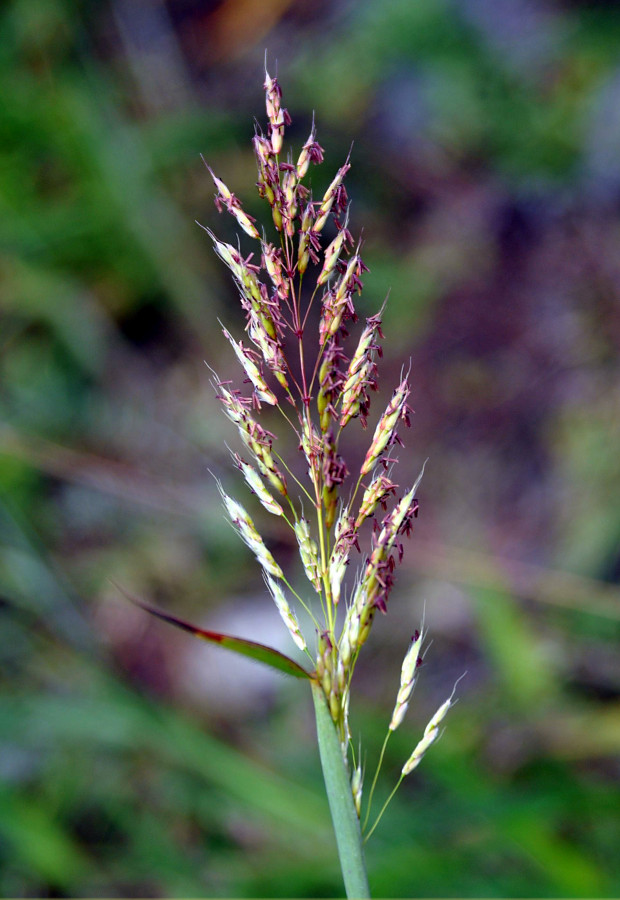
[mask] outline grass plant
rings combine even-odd
[[[258,192],[270,208],[269,223],[261,224],[245,212],[239,199],[206,164],[216,188],[215,205],[232,216],[252,246],[251,252],[221,240],[205,225],[217,255],[231,271],[245,315],[248,344],[221,328],[244,372],[241,390],[214,377],[214,387],[226,415],[236,427],[244,450],[232,456],[248,487],[269,514],[282,519],[290,527],[308,584],[302,593],[271,552],[245,506],[218,485],[227,516],[260,565],[264,579],[292,639],[307,661],[305,666],[272,648],[243,639],[205,630],[141,603],[150,613],[197,636],[267,664],[310,683],[315,708],[319,749],[347,897],[370,897],[362,846],[377,826],[385,807],[372,820],[372,799],[387,740],[403,721],[422,662],[424,630],[416,630],[406,651],[394,709],[367,801],[363,797],[364,766],[349,726],[351,686],[356,663],[377,612],[386,613],[397,566],[403,555],[403,539],[411,534],[419,507],[416,495],[424,470],[406,490],[393,481],[401,429],[410,425],[408,373],[404,374],[377,420],[361,466],[342,455],[345,430],[367,429],[373,392],[377,390],[377,359],[381,354],[383,308],[368,318],[352,339],[348,329],[359,324],[354,301],[363,289],[362,241],[355,242],[348,228],[349,210],[345,179],[351,164],[348,156],[320,197],[314,197],[309,181],[311,168],[324,162],[314,125],[299,154],[284,150],[284,134],[291,121],[277,79],[265,74],[267,122],[265,131],[257,127],[253,142],[258,170]],[[440,727],[453,702],[453,694],[437,710],[405,763],[397,786],[419,763],[440,732]],[[276,450],[276,436],[259,421],[265,407],[273,409],[293,432],[300,454],[288,461]],[[314,633],[305,634],[299,622],[298,610],[303,609]]]

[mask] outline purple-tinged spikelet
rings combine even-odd
[[[418,512],[417,490],[421,478],[398,500],[392,473],[397,461],[388,454],[400,440],[398,428],[409,423],[409,376],[402,377],[375,428],[358,475],[351,479],[341,444],[342,434],[363,434],[370,412],[370,396],[377,388],[377,359],[381,357],[383,307],[367,319],[356,341],[349,347],[347,330],[357,323],[356,301],[363,288],[362,277],[367,268],[349,230],[350,213],[344,180],[351,166],[349,153],[320,199],[314,199],[307,178],[312,166],[323,163],[324,151],[317,141],[314,120],[308,138],[298,153],[284,147],[285,133],[290,121],[278,82],[266,69],[264,82],[267,123],[264,132],[257,126],[253,139],[259,196],[268,203],[271,219],[259,227],[229,187],[208,167],[216,188],[215,207],[230,212],[244,233],[242,241],[257,241],[252,254],[219,239],[208,229],[216,253],[232,273],[246,319],[246,331],[253,350],[222,328],[242,368],[246,393],[216,381],[217,395],[250,455],[250,464],[235,453],[236,464],[264,508],[293,530],[303,570],[312,587],[314,605],[305,606],[317,629],[315,681],[322,686],[346,758],[350,741],[348,715],[352,674],[360,650],[367,639],[377,610],[386,611],[405,537],[409,535]],[[284,573],[258,533],[245,508],[220,490],[231,521],[262,567],[269,590],[295,643],[308,654],[307,643],[282,588]],[[420,658],[422,635],[416,633],[403,662],[400,685],[388,733],[399,727],[411,697]],[[274,448],[274,435],[257,420],[270,410],[293,428],[299,451],[295,460],[285,460]],[[451,705],[451,699],[438,710],[403,770],[403,775],[415,767],[438,734],[439,725]],[[353,766],[352,793],[359,815],[362,793],[362,771],[359,761]],[[367,531],[370,545],[356,572],[352,561]],[[348,585],[344,579],[349,568],[353,574]],[[302,505],[312,513],[306,519]]]

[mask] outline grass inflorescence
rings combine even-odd
[[[205,162],[216,187],[216,209],[230,213],[253,245],[250,253],[221,240],[205,225],[217,254],[232,274],[246,319],[247,341],[237,339],[222,325],[222,330],[244,372],[243,390],[214,378],[214,386],[225,413],[236,427],[245,450],[233,453],[234,463],[266,511],[286,521],[293,534],[309,590],[301,597],[268,547],[247,510],[217,483],[230,522],[256,557],[266,583],[293,641],[311,662],[320,749],[347,891],[358,896],[366,895],[360,827],[363,795],[362,752],[356,753],[349,725],[351,682],[360,651],[369,636],[377,610],[386,613],[397,565],[403,558],[403,540],[411,534],[419,509],[417,492],[423,473],[404,491],[393,479],[402,429],[410,426],[409,371],[403,374],[384,410],[380,412],[361,465],[350,467],[341,449],[344,430],[369,425],[372,393],[377,390],[377,360],[381,355],[383,306],[366,320],[356,341],[348,331],[359,323],[355,303],[363,288],[362,242],[354,240],[348,227],[350,209],[344,180],[351,166],[349,155],[320,197],[313,196],[309,173],[325,159],[313,125],[299,154],[284,150],[285,131],[290,122],[277,79],[265,74],[267,124],[264,131],[257,127],[253,140],[258,173],[257,190],[271,210],[265,226],[245,212],[239,199]],[[389,736],[402,722],[413,691],[422,654],[423,632],[416,631],[405,655],[396,702],[367,803],[364,826],[368,824],[373,792]],[[275,436],[259,421],[264,405],[280,413],[283,426],[292,429],[304,462],[303,473],[274,449]],[[436,712],[402,770],[399,781],[414,769],[439,733],[439,727],[453,701],[451,696]],[[219,643],[283,669],[282,655],[239,639],[220,636]],[[316,633],[304,635],[296,612],[302,606]],[[182,622],[181,626],[210,641],[211,634]],[[348,798],[341,798],[343,778],[349,781]],[[366,835],[375,829],[383,809]]]

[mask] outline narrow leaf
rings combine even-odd
[[[150,606],[130,595],[117,584],[113,582],[126,598],[150,614],[191,634],[201,639],[218,645],[242,655],[258,661],[298,678],[310,678],[310,673],[296,662],[284,654],[270,647],[253,641],[200,628],[179,618]]]

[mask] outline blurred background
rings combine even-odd
[[[352,714],[354,741],[361,732],[370,777],[391,713],[407,639],[424,615],[432,641],[408,717],[389,745],[377,799],[384,800],[426,723],[464,671],[445,735],[404,784],[368,847],[370,882],[377,897],[604,897],[620,893],[620,553],[620,303],[620,5],[610,0],[219,0],[6,0],[0,13],[0,658],[0,895],[46,897],[335,896],[342,890],[315,746],[313,714],[307,689],[176,633],[125,603],[109,579],[185,618],[292,649],[251,556],[226,524],[210,470],[252,510],[280,560],[296,565],[290,537],[256,508],[232,471],[225,444],[237,445],[233,428],[218,410],[204,360],[224,378],[237,378],[237,367],[219,329],[218,317],[239,337],[243,321],[233,286],[196,218],[230,241],[231,222],[217,215],[200,152],[254,215],[266,215],[254,190],[253,119],[264,122],[263,63],[266,48],[294,122],[288,136],[298,151],[315,117],[327,161],[312,176],[317,191],[329,182],[354,142],[348,185],[353,235],[364,231],[365,287],[359,314],[373,315],[391,289],[384,322],[385,348],[371,426],[410,360],[415,414],[396,480],[407,486],[430,456],[420,493],[420,515],[385,618],[380,616],[361,659]]]

